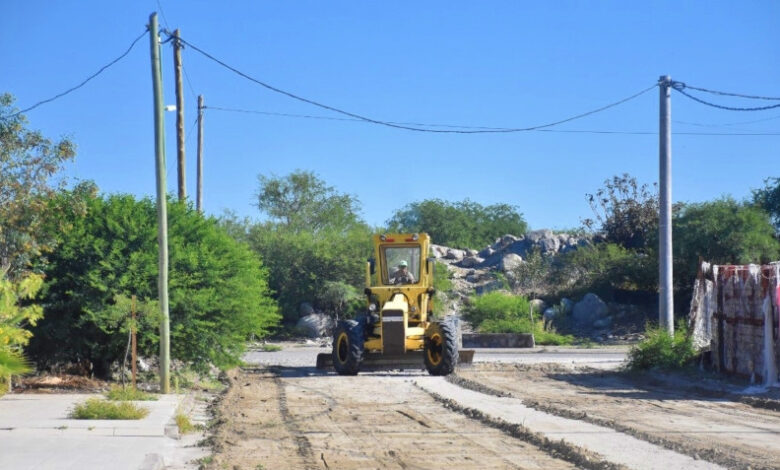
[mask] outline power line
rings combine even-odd
[[[204,106],[203,109],[209,109],[219,111],[261,115],[275,117],[281,117],[307,119],[355,122],[366,122],[363,120],[352,118],[344,118],[314,115],[285,113],[216,106]],[[603,134],[634,135],[657,135],[657,131],[629,131],[607,130],[573,130],[551,129],[536,129],[535,132],[568,133]],[[780,135],[780,132],[776,133],[755,133],[747,131],[746,132],[734,133],[696,132],[676,132],[675,135],[714,136],[775,136]],[[462,128],[466,129],[475,128],[471,126],[443,125],[437,125],[440,126]],[[393,122],[395,124],[414,124],[418,125],[435,126],[432,124],[428,124]],[[506,129],[504,128],[489,128],[492,129]]]
[[[738,107],[726,106],[717,104],[703,100],[688,93],[683,90],[687,87],[685,83],[681,82],[673,82],[672,88],[683,95],[695,101],[708,106],[724,110],[735,111],[762,111],[771,109],[780,108],[780,103],[774,105],[770,105],[759,107]],[[692,87],[688,88],[697,89]],[[773,97],[768,99],[774,99]]]
[[[139,40],[140,40],[147,34],[148,30],[145,30],[142,34],[137,37],[130,45],[125,52],[118,57],[102,67],[96,72],[88,77],[79,84],[69,89],[50,98],[40,101],[33,105],[9,115],[0,117],[0,119],[8,119],[30,111],[44,104],[51,102],[68,94],[82,87],[91,80],[96,77],[129,54]]]
[[[776,115],[771,117],[753,120],[735,122],[727,123],[716,124],[710,123],[700,123],[684,121],[674,120],[673,122],[680,124],[689,125],[700,127],[729,127],[756,123],[769,121],[773,120],[780,119],[780,115]]]
[[[761,100],[780,101],[780,97],[770,97],[750,95],[728,92],[726,92],[697,87],[691,86],[681,82],[678,82],[685,88],[689,88],[695,90],[718,95],[725,96],[739,97],[743,98]]]
[[[347,111],[309,99],[278,88],[257,79],[231,66],[187,41],[181,38],[180,41],[206,57],[238,75],[267,89],[305,103],[357,119],[379,125],[418,132],[471,134],[482,133],[506,133],[530,131],[551,127],[585,117],[611,108],[633,99],[655,88],[657,83],[628,97],[602,107],[558,121],[546,124],[523,128],[495,129],[475,129],[465,130],[451,129],[447,130],[423,128],[397,124],[368,117]]]

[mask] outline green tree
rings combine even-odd
[[[582,222],[591,230],[597,229],[604,233],[607,241],[619,244],[628,249],[652,249],[652,242],[657,239],[656,234],[658,227],[659,201],[655,186],[652,191],[647,185],[639,185],[634,177],[624,174],[605,180],[604,186],[594,193],[586,196],[596,219],[586,219]]]
[[[451,247],[480,249],[494,242],[496,238],[506,234],[524,235],[528,228],[522,214],[518,212],[516,207],[506,204],[496,204],[487,206],[468,200],[453,203],[437,199],[429,199],[409,204],[396,212],[387,223],[389,230],[401,232],[426,232],[431,236],[434,243]]]
[[[284,177],[259,177],[258,206],[271,220],[253,225],[228,217],[222,222],[237,237],[245,236],[269,269],[269,285],[275,292],[286,323],[294,323],[298,318],[299,307],[302,302],[311,302],[324,309],[334,309],[333,297],[327,294],[338,284],[347,284],[362,291],[366,260],[371,254],[371,228],[361,220],[358,214],[359,202],[352,196],[340,193],[311,172],[298,170]]]
[[[346,229],[359,222],[359,204],[356,198],[350,195],[339,193],[310,171],[298,170],[284,177],[258,175],[259,186],[257,207],[269,217],[272,221],[286,229],[296,232],[304,231],[317,232],[323,230]]]
[[[0,275],[0,396],[4,392],[9,376],[29,372],[29,367],[22,354],[22,347],[29,342],[31,334],[26,327],[35,325],[42,315],[42,308],[37,305],[22,305],[22,303],[34,297],[40,288],[43,281],[42,275],[29,274],[16,281],[12,281]]]
[[[58,248],[51,255],[45,271],[46,281],[40,300],[45,307],[45,318],[32,330],[35,335],[30,344],[29,353],[42,366],[65,361],[88,360],[96,375],[106,375],[109,365],[123,355],[127,328],[127,298],[136,294],[141,306],[149,306],[157,296],[157,252],[156,205],[151,199],[138,200],[128,195],[97,196],[93,193],[80,195],[86,203],[86,214],[62,212],[68,230],[57,233]],[[247,245],[236,241],[212,218],[204,218],[189,205],[169,200],[169,301],[172,357],[204,369],[209,363],[225,368],[237,364],[244,349],[245,340],[252,335],[262,336],[278,322],[277,308],[267,287],[267,271]],[[139,349],[142,355],[156,355],[158,350],[157,318],[148,313],[139,319]],[[71,191],[59,195],[63,199],[75,197]]]
[[[780,232],[780,178],[775,177],[765,179],[763,188],[753,190],[753,202],[759,207],[769,213],[772,218],[776,232]]]
[[[698,268],[699,255],[707,261],[719,264],[733,264],[764,263],[777,260],[780,255],[780,244],[774,237],[774,229],[766,212],[752,205],[738,202],[728,196],[714,201],[683,205],[675,215],[673,222],[675,273],[676,283],[680,289],[690,290]]]
[[[0,120],[0,275],[4,274],[13,279],[23,275],[37,256],[51,248],[52,241],[40,227],[45,219],[48,202],[57,186],[53,179],[67,161],[75,156],[74,144],[68,139],[52,141],[37,131],[27,129],[27,121],[24,115],[16,114],[18,110],[13,106],[14,98],[8,93],[0,95],[0,116],[11,116]]]

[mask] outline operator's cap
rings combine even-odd
[[[404,260],[400,261],[400,262],[398,266],[401,267],[406,267],[408,266],[406,261]]]

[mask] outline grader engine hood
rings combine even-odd
[[[383,352],[389,354],[402,354],[406,352],[405,341],[408,322],[408,315],[409,307],[405,297],[401,294],[395,294],[392,299],[386,302],[381,312],[381,320]]]

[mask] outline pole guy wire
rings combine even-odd
[[[379,125],[406,130],[419,132],[438,133],[473,134],[484,133],[507,133],[531,131],[550,127],[579,119],[614,107],[638,97],[648,92],[659,85],[655,84],[628,97],[593,110],[561,120],[545,124],[522,128],[496,129],[472,129],[468,130],[448,129],[434,129],[396,124],[372,118],[347,111],[300,96],[273,86],[255,78],[231,66],[184,39],[180,39],[180,41],[199,53],[236,74],[267,89],[305,103],[360,120]]]
[[[124,53],[99,69],[99,70],[88,77],[79,84],[52,97],[38,102],[31,106],[6,116],[0,116],[0,119],[9,119],[30,111],[44,104],[54,101],[82,87],[94,78],[96,77],[128,55],[137,43],[147,34],[148,30],[145,30],[142,34],[136,37]]]

